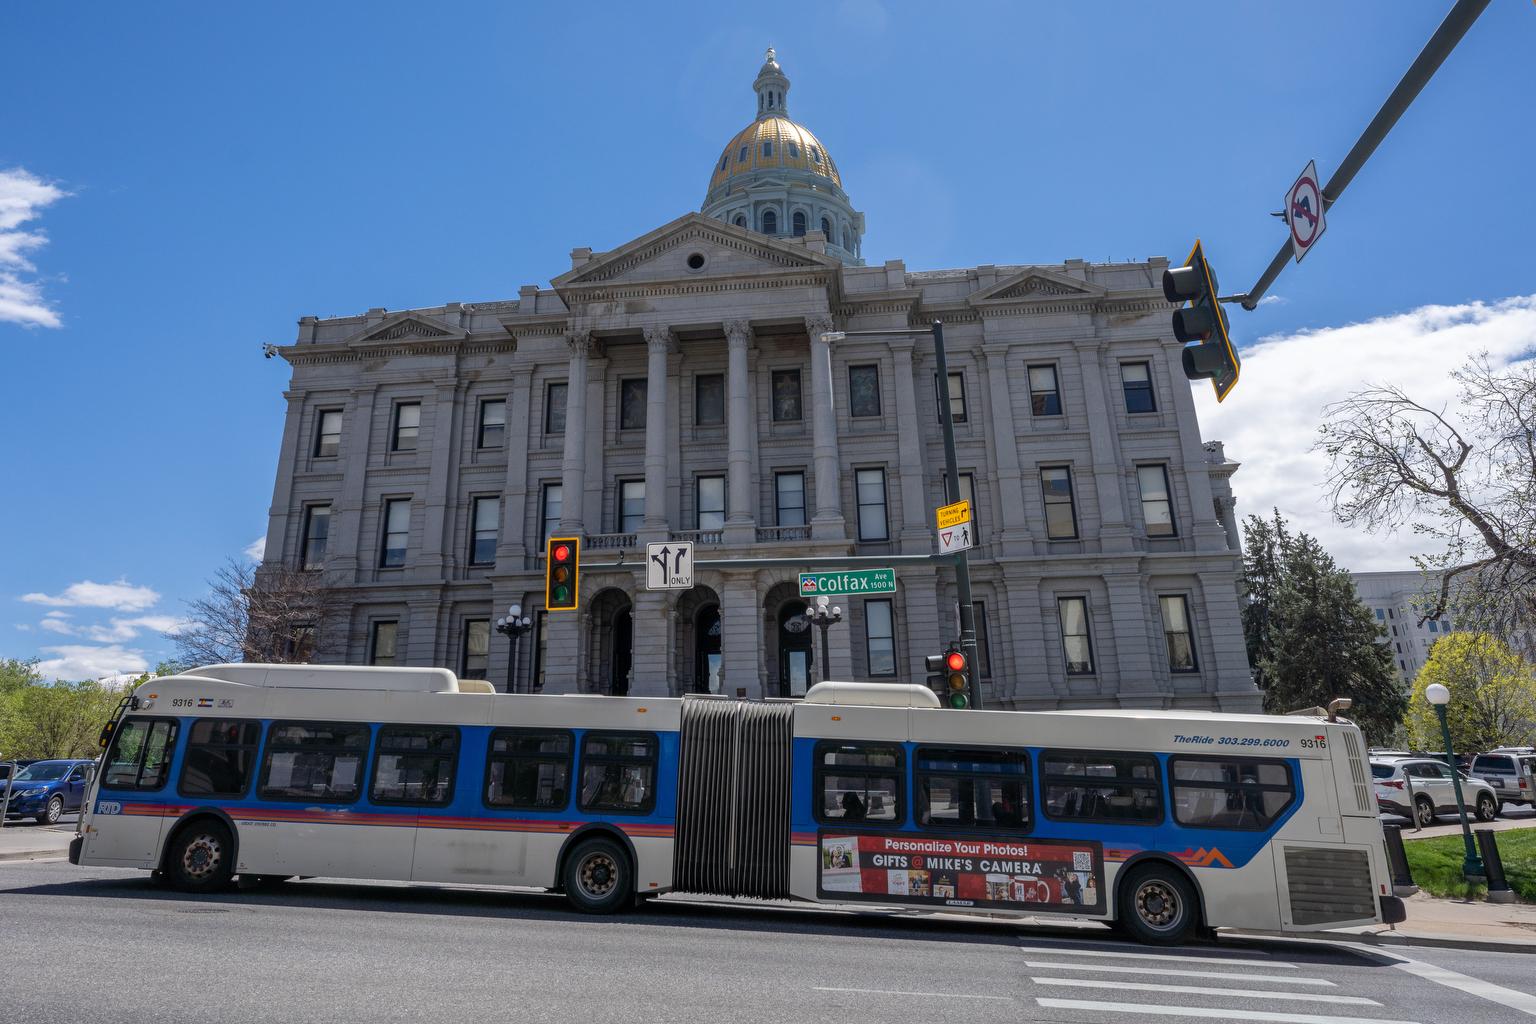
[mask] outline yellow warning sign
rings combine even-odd
[[[936,511],[937,528],[942,530],[960,525],[971,520],[971,508],[968,500],[962,500],[951,504],[939,507]]]

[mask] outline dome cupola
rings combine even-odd
[[[787,116],[787,94],[791,85],[771,47],[752,85],[758,102],[755,120],[731,138],[713,169],[702,211],[705,215],[771,236],[802,237],[817,231],[825,236],[827,253],[852,265],[863,265],[860,254],[865,217],[853,209],[832,156],[813,133]]]

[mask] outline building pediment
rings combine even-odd
[[[1107,295],[1104,288],[1060,272],[1044,268],[1028,268],[982,291],[972,294],[967,301],[973,306],[997,303],[1016,305],[1022,302],[1059,302],[1064,299],[1097,300]]]
[[[637,287],[663,290],[691,289],[705,281],[717,282],[724,278],[780,277],[806,275],[831,276],[843,267],[838,259],[811,250],[805,245],[766,236],[692,212],[648,234],[608,252],[597,255],[552,281],[554,289],[572,306],[576,297]]]
[[[391,316],[380,322],[369,325],[345,339],[344,344],[351,347],[411,341],[435,341],[462,340],[468,336],[468,332],[462,328],[448,323],[435,317],[417,312],[402,312]]]

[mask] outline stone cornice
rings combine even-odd
[[[682,279],[663,280],[571,289],[563,296],[574,313],[594,303],[675,296],[701,295],[790,288],[832,288],[835,275],[828,271],[802,271],[779,271],[722,278]]]
[[[390,343],[367,343],[362,345],[343,343],[319,344],[299,344],[281,347],[277,350],[290,365],[315,365],[370,361],[381,358],[448,355],[457,356],[510,353],[517,351],[517,341],[512,338],[489,337],[473,339],[431,339],[409,340]]]

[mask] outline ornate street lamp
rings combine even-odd
[[[1460,780],[1460,775],[1455,762],[1446,709],[1450,696],[1448,688],[1437,682],[1426,687],[1425,699],[1433,706],[1439,722],[1445,747],[1447,764],[1452,776],[1465,845],[1463,874],[1470,885],[1483,884],[1486,880],[1486,871],[1483,861],[1478,855],[1468,820]]]
[[[831,625],[840,622],[842,618],[841,607],[829,607],[830,599],[827,595],[818,595],[814,608],[807,611],[811,621],[820,628],[821,638],[822,669],[821,673],[822,681],[827,681],[830,677],[830,670],[828,648],[828,630]]]
[[[516,693],[516,671],[519,640],[532,627],[532,619],[524,614],[520,604],[515,603],[510,606],[507,616],[498,618],[495,625],[496,631],[509,638],[511,644],[507,675],[507,693]]]

